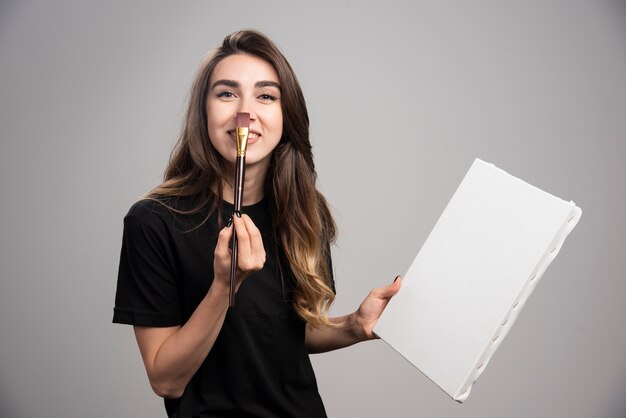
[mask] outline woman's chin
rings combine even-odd
[[[246,155],[245,163],[246,169],[254,169],[265,168],[269,167],[269,163],[271,159],[271,153],[263,158],[259,158],[259,156],[254,153],[251,153],[249,149]],[[236,166],[237,156],[236,157],[236,150],[235,153],[225,156],[220,153],[222,157],[226,162],[229,168],[235,170]]]

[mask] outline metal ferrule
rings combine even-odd
[[[244,156],[246,155],[248,140],[249,128],[241,127],[236,127],[237,156]]]

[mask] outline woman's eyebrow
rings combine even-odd
[[[241,84],[238,81],[225,79],[221,79],[216,81],[215,81],[211,87],[212,90],[217,86],[222,85],[233,88],[240,88]],[[257,81],[255,84],[255,88],[268,87],[274,87],[280,90],[280,84],[276,82],[267,80]]]
[[[240,87],[240,83],[234,80],[220,79],[213,83],[213,84],[210,89],[214,89],[216,86],[221,85],[228,86],[226,87],[238,88]]]
[[[279,91],[281,88],[281,87],[279,83],[271,81],[259,81],[255,83],[255,88],[268,87],[274,87],[278,89]]]

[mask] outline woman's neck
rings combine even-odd
[[[269,164],[255,164],[250,166],[246,166],[244,181],[244,189],[242,205],[247,206],[257,203],[263,199],[264,195],[264,188],[265,180],[269,168]],[[228,182],[224,182],[223,195],[223,199],[229,203],[234,204],[234,193],[233,184],[229,184]],[[234,181],[235,174],[233,166],[232,169],[231,177]]]

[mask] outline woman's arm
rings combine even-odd
[[[222,327],[228,309],[229,299],[230,267],[230,254],[228,244],[232,234],[233,227],[226,227],[220,232],[214,258],[214,279],[209,290],[187,322],[183,326],[167,327],[134,327],[136,337],[151,386],[159,396],[167,398],[177,398],[182,396],[185,388],[210,351]],[[234,222],[238,243],[237,289],[245,278],[263,267],[266,257],[260,232],[246,214],[242,218],[234,217]]]
[[[325,352],[349,346],[359,342],[379,338],[371,331],[391,298],[399,291],[401,284],[400,276],[398,276],[391,285],[381,288],[373,289],[368,295],[355,312],[341,317],[331,318],[330,321],[334,323],[342,323],[339,327],[321,326],[314,328],[307,325],[305,342],[309,353],[318,353]]]
[[[179,398],[193,375],[198,369],[210,351],[222,327],[228,306],[229,288],[215,281],[188,321],[183,326],[167,327],[148,327],[134,326],[134,331],[151,386],[156,394],[165,398]]]

